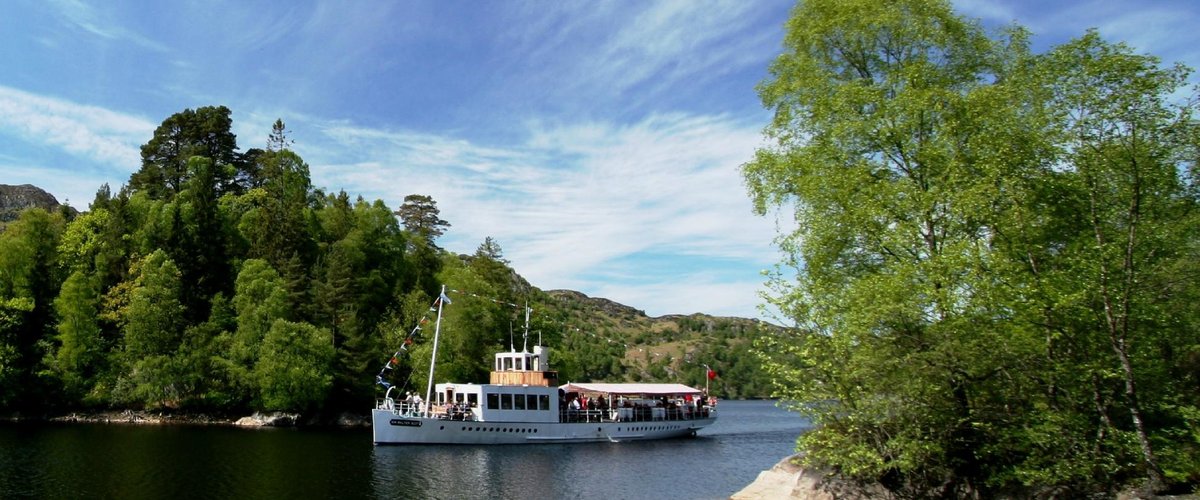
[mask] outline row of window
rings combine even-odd
[[[490,410],[550,410],[550,399],[549,395],[515,394],[506,394],[488,393],[486,402],[487,404],[486,408]]]
[[[513,428],[491,427],[466,427],[458,430],[470,432],[490,432],[513,433],[537,433],[539,429],[533,428]],[[439,427],[439,430],[445,430],[445,425]]]

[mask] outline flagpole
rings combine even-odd
[[[432,391],[434,380],[434,373],[440,333],[440,325],[445,294],[445,285],[443,285],[437,303],[438,307],[437,312],[437,318],[435,326],[435,335],[434,339],[427,385],[427,396],[424,405],[424,416],[428,418],[430,409],[432,402]]]
[[[705,397],[709,397],[709,386],[711,379],[709,375],[711,368],[706,363],[705,366],[706,370],[705,375],[705,379],[706,383],[705,390]]]

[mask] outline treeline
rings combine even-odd
[[[307,164],[293,150],[282,120],[276,122],[264,149],[239,150],[226,107],[188,109],[166,119],[141,149],[142,165],[116,194],[102,186],[86,212],[27,210],[0,234],[0,409],[37,414],[65,409],[118,408],[229,412],[280,410],[309,412],[366,411],[376,393],[375,374],[428,310],[443,284],[513,303],[528,301],[532,288],[514,277],[496,242],[488,237],[473,257],[463,258],[440,249],[434,242],[450,224],[441,219],[434,199],[410,195],[395,212],[384,203],[313,188]],[[467,301],[471,304],[449,309],[438,379],[485,381],[490,356],[522,312],[493,301]],[[384,375],[394,383],[423,384],[428,344],[418,337],[412,359]]]
[[[789,272],[776,274],[772,302],[801,328],[768,338],[759,345],[780,395],[796,402],[819,426],[798,439],[806,460],[860,480],[879,481],[903,495],[922,497],[1068,497],[1111,494],[1123,484],[1145,485],[1138,495],[1200,485],[1200,129],[1190,70],[1103,40],[1094,30],[1043,53],[1032,53],[1029,33],[1017,25],[989,35],[976,21],[960,17],[946,0],[804,0],[788,20],[785,46],[758,91],[775,118],[765,133],[770,141],[743,170],[760,213],[778,208],[795,215],[795,229],[779,237]]]

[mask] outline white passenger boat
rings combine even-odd
[[[557,372],[549,369],[547,348],[536,345],[531,353],[526,350],[496,353],[488,384],[454,383],[429,384],[424,400],[390,386],[371,412],[374,444],[518,444],[644,440],[691,436],[714,422],[717,416],[714,400],[708,399],[702,391],[682,384],[570,383],[558,385]],[[437,303],[438,327],[435,334],[429,381],[433,381],[442,307],[448,301],[444,294]]]

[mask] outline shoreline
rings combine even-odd
[[[158,411],[134,410],[115,410],[113,411],[75,412],[58,415],[27,416],[17,413],[1,416],[0,421],[10,423],[74,423],[97,424],[138,425],[179,425],[247,427],[330,427],[347,428],[370,427],[369,416],[344,413],[338,415],[334,418],[326,417],[310,417],[306,419],[302,414],[281,412],[256,412],[247,416],[237,416],[202,413],[177,413]]]

